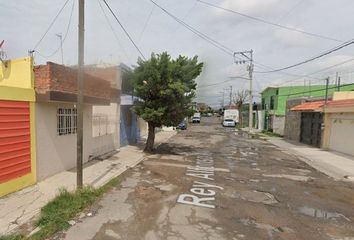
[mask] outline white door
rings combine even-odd
[[[333,114],[331,121],[332,122],[330,138],[329,145],[329,149],[354,156],[354,114]]]

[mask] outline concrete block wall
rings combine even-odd
[[[284,137],[287,139],[296,141],[300,141],[301,131],[301,112],[295,111],[290,111],[291,108],[301,104],[305,102],[307,100],[303,99],[291,99],[287,101],[286,110],[285,122],[284,133]]]

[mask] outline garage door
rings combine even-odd
[[[332,121],[331,119],[332,124],[329,146],[330,150],[332,150],[347,154],[352,155],[354,156],[354,114],[344,116],[338,115],[334,115]]]
[[[0,100],[0,184],[27,174],[31,172],[31,158],[30,127],[30,115],[29,102],[9,101],[4,101]]]

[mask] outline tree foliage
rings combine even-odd
[[[145,61],[140,59],[132,75],[134,90],[134,95],[138,97],[134,107],[134,111],[149,124],[149,138],[151,133],[151,128],[166,126],[175,126],[187,116],[192,115],[190,104],[195,95],[196,84],[195,79],[202,72],[203,63],[198,62],[198,57],[189,58],[184,56],[180,56],[173,60],[168,53],[164,52],[160,54],[152,54],[150,59]],[[146,151],[151,151],[153,146],[146,146],[151,148]],[[147,145],[150,142],[148,138]]]

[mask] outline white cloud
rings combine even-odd
[[[235,11],[254,16],[258,16],[261,15],[263,16],[281,12],[281,8],[279,7],[280,1],[278,0],[246,0],[248,1],[242,0],[225,0],[218,6],[228,9],[235,10]],[[214,12],[215,15],[220,17],[224,17],[230,14],[228,12],[221,9],[215,9]]]
[[[311,38],[299,32],[286,30],[287,29],[277,29],[274,33],[275,40],[279,41],[283,46],[288,47],[297,47],[295,48],[309,46],[314,43],[313,42],[313,38]],[[293,28],[295,27],[289,26],[287,26]],[[297,28],[299,30],[303,30],[298,28]]]

